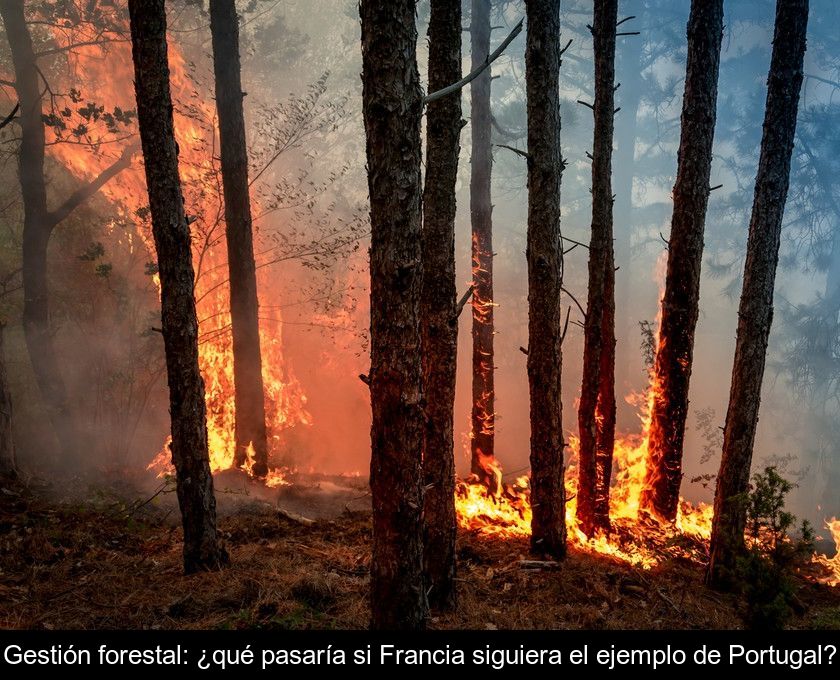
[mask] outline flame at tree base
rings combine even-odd
[[[566,524],[569,545],[580,552],[604,556],[644,569],[650,569],[671,558],[681,558],[703,563],[707,562],[714,507],[704,502],[693,504],[681,497],[675,523],[662,522],[641,510],[640,501],[646,482],[650,396],[633,395],[627,401],[640,408],[642,424],[641,434],[616,436],[610,497],[610,533],[588,538],[580,529],[576,520],[577,473],[576,464],[579,440],[575,437],[570,437],[571,459],[566,471]],[[460,527],[484,536],[506,539],[529,538],[531,534],[530,480],[527,475],[518,477],[512,484],[503,484],[501,493],[489,493],[487,487],[473,479],[459,482],[456,488],[456,513]],[[837,547],[837,553],[832,557],[814,554],[811,561],[822,573],[814,579],[829,586],[840,586],[840,520],[835,518],[826,523]],[[494,460],[496,479],[502,479],[502,470]]]
[[[614,484],[611,490],[610,506],[611,530],[610,535],[600,534],[590,539],[579,529],[576,519],[577,474],[573,463],[569,465],[566,475],[566,520],[569,544],[583,552],[607,556],[649,570],[668,556],[700,559],[711,534],[713,507],[704,503],[694,505],[681,499],[676,525],[666,524],[639,512],[639,500],[643,486],[646,445],[646,439],[641,437],[616,440]],[[483,535],[504,538],[528,538],[531,533],[531,513],[529,478],[521,475],[513,484],[504,484],[501,494],[491,495],[483,485],[466,481],[458,483],[456,494],[456,510],[460,526]],[[571,446],[576,454],[578,441],[572,437]]]
[[[248,446],[245,464],[239,469],[251,478],[262,483],[268,488],[276,488],[292,485],[288,478],[291,471],[283,467],[270,468],[264,477],[257,477],[253,474],[254,458],[254,452],[253,445]],[[146,469],[155,473],[158,478],[162,478],[175,475],[175,469],[172,463],[170,450],[171,436],[169,436],[163,448],[152,460],[148,465]],[[228,470],[236,469],[231,460],[228,465],[218,465],[218,460],[211,455],[210,459],[211,471],[214,474]]]

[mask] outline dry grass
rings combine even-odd
[[[233,563],[223,572],[184,576],[181,572],[180,534],[170,500],[146,503],[126,502],[113,493],[92,492],[84,502],[45,500],[44,490],[7,487],[0,495],[0,626],[7,628],[61,629],[140,628],[363,628],[368,621],[367,580],[371,528],[367,512],[349,511],[306,527],[279,514],[270,503],[245,499],[219,523]],[[456,612],[432,617],[431,628],[739,628],[738,600],[700,586],[702,566],[690,561],[670,561],[656,571],[641,572],[620,563],[572,552],[559,571],[527,572],[517,562],[528,553],[526,542],[485,539],[463,533],[459,537],[460,604]],[[794,622],[795,627],[840,627],[840,592],[803,581],[799,594],[804,606]]]

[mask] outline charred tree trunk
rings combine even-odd
[[[46,184],[44,175],[45,139],[37,61],[25,16],[23,0],[1,0],[0,9],[11,52],[15,76],[15,87],[20,105],[19,116],[21,139],[18,162],[24,214],[22,241],[23,325],[27,348],[34,374],[58,441],[64,463],[71,467],[75,462],[79,438],[73,425],[70,406],[50,330],[47,256],[49,239],[56,224],[48,211]]]
[[[456,516],[454,502],[455,471],[453,429],[458,329],[456,290],[455,250],[456,185],[460,150],[461,110],[461,90],[431,103],[427,109],[426,171],[423,198],[423,280],[421,304],[422,357],[426,413],[426,426],[423,466],[426,490],[424,516],[425,524],[424,561],[430,604],[441,609],[453,608],[456,602],[455,565]],[[429,28],[429,92],[434,92],[461,79],[461,0],[432,0]]]
[[[422,276],[421,247],[421,133],[422,97],[416,60],[415,1],[395,0],[386,4],[377,0],[362,0],[360,7],[362,31],[363,101],[371,224],[370,268],[371,276],[371,368],[369,376],[372,412],[370,477],[373,512],[373,549],[371,563],[371,624],[374,629],[421,629],[426,621],[426,599],[423,581],[423,488],[422,459],[424,432],[420,319]]]
[[[563,269],[560,227],[560,190],[563,167],[560,143],[561,125],[559,103],[560,37],[559,0],[527,0],[526,81],[528,132],[528,212],[527,251],[529,296],[529,341],[527,365],[530,389],[532,538],[531,545],[534,552],[560,558],[566,553],[564,470],[564,444],[562,426],[561,378],[562,360],[561,352],[562,316],[561,293]]]
[[[642,495],[642,508],[668,522],[676,519],[682,475],[682,456],[695,332],[698,315],[705,218],[710,189],[709,183],[716,115],[717,86],[723,23],[723,0],[692,0],[687,35],[687,64],[676,181],[673,192],[673,210],[664,296],[662,300],[659,339],[653,370],[653,399],[649,440],[649,456],[645,491]]]
[[[715,586],[732,585],[736,559],[743,549],[746,508],[744,497],[749,487],[749,480],[769,335],[772,323],[775,276],[778,262],[782,221],[788,191],[790,169],[803,71],[808,15],[808,0],[778,0],[761,147],[748,240],[729,403],[725,425],[722,457],[715,497],[714,515],[707,580]]]
[[[194,273],[192,262],[190,235],[180,183],[178,167],[178,148],[175,138],[167,56],[165,0],[130,0],[129,5],[136,99],[153,231],[158,261],[161,290],[161,317],[170,399],[172,460],[176,470],[177,494],[182,515],[184,535],[184,567],[186,573],[220,568],[227,557],[217,541],[216,520],[216,505],[209,462],[203,381],[198,366],[198,327],[194,296]]]
[[[0,478],[15,478],[17,474],[17,469],[12,427],[12,402],[6,369],[4,347],[4,338],[5,324],[0,320]]]
[[[577,502],[577,519],[584,533],[590,537],[598,530],[609,530],[609,492],[616,417],[615,384],[615,270],[613,246],[613,199],[611,181],[614,120],[615,47],[618,0],[595,0],[593,34],[595,68],[594,137],[592,160],[592,218],[589,261],[588,298],[586,317],[581,395],[578,413],[580,443],[579,462],[580,469]]]
[[[235,465],[242,467],[247,462],[249,445],[253,451],[253,474],[260,477],[267,475],[267,444],[258,311],[258,300],[248,176],[248,161],[240,67],[238,18],[234,0],[210,0],[210,12],[214,65],[216,101],[219,123],[220,153],[223,185],[229,277],[235,396]]]
[[[471,84],[471,161],[470,204],[472,239],[472,276],[474,287],[472,299],[472,403],[471,426],[471,472],[476,475],[494,491],[499,487],[494,452],[495,422],[493,262],[491,184],[492,162],[491,68],[487,67]],[[472,0],[470,25],[472,70],[480,67],[490,52],[490,0]]]

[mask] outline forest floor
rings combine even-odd
[[[365,480],[322,480],[284,489],[270,500],[223,487],[219,497],[219,526],[232,562],[224,572],[182,575],[181,544],[174,493],[161,487],[157,496],[111,485],[86,489],[83,500],[62,497],[51,487],[30,481],[27,486],[4,484],[0,490],[0,627],[24,629],[222,629],[229,628],[300,629],[364,628],[368,621],[368,566],[372,538]],[[671,559],[648,572],[572,549],[559,571],[523,571],[519,563],[528,553],[527,541],[483,537],[460,531],[458,538],[459,605],[456,612],[433,616],[428,626],[438,629],[608,628],[613,629],[729,629],[741,627],[741,603],[736,597],[712,591],[702,585],[702,565],[687,559]],[[840,589],[821,586],[804,577],[798,579],[798,608],[790,627],[840,629]]]

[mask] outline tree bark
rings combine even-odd
[[[588,298],[584,332],[584,352],[581,394],[578,413],[580,443],[579,456],[579,482],[577,498],[577,519],[584,534],[591,536],[598,530],[609,530],[609,493],[616,418],[615,384],[615,270],[613,246],[613,199],[611,182],[614,117],[615,46],[618,0],[595,0],[593,34],[595,68],[594,133],[592,160],[592,219],[589,261]]]
[[[184,568],[186,573],[220,568],[227,557],[217,541],[215,499],[209,462],[203,381],[198,366],[198,326],[194,296],[194,279],[189,226],[186,218],[178,168],[178,147],[175,139],[167,55],[165,0],[129,0],[129,7],[137,108],[154,238],[158,262],[161,290],[161,317],[170,399],[172,461],[176,470],[177,494],[182,515],[184,536]]]
[[[426,491],[424,510],[425,525],[424,562],[430,605],[442,609],[452,609],[456,603],[455,572],[456,515],[454,502],[455,470],[453,428],[457,356],[458,325],[455,256],[456,186],[460,148],[461,112],[461,91],[429,103],[426,114],[426,170],[423,197],[423,279],[421,305],[422,356],[426,414],[425,442],[423,464]],[[461,73],[461,0],[432,0],[429,28],[429,92],[433,92],[459,80]]]
[[[253,451],[253,475],[261,477],[268,473],[268,457],[258,311],[257,285],[248,177],[248,161],[241,78],[238,17],[234,0],[210,0],[210,14],[214,64],[216,101],[219,123],[220,152],[223,186],[229,276],[235,399],[235,465],[242,467],[247,462],[249,445]]]
[[[736,559],[743,549],[746,512],[744,497],[749,488],[749,480],[769,335],[772,323],[775,276],[778,263],[782,222],[789,185],[791,157],[794,141],[800,92],[802,86],[808,15],[808,0],[777,0],[775,29],[760,153],[748,239],[729,403],[725,425],[722,457],[716,488],[713,524],[707,580],[715,586],[733,585],[735,578]]]
[[[371,626],[375,629],[421,629],[426,618],[426,599],[423,581],[423,489],[422,458],[424,434],[420,318],[422,275],[421,248],[421,135],[422,95],[416,61],[415,3],[411,0],[394,0],[386,4],[377,0],[362,0],[360,8],[362,30],[363,84],[363,115],[365,124],[371,228],[370,264],[371,280],[371,368],[369,376],[372,412],[370,477],[373,512],[373,550],[371,562]]]
[[[566,548],[564,470],[564,444],[562,426],[561,378],[562,360],[561,350],[562,318],[561,292],[563,269],[560,227],[560,189],[563,166],[560,143],[561,124],[559,102],[560,38],[559,0],[527,0],[526,79],[528,134],[528,207],[527,252],[529,295],[529,341],[527,367],[529,380],[531,437],[530,444],[532,524],[531,546],[534,552],[558,558],[564,556]]]
[[[698,317],[704,226],[709,194],[709,183],[716,115],[717,86],[723,23],[723,0],[692,0],[687,33],[687,64],[676,181],[673,192],[673,210],[664,296],[662,300],[659,338],[653,371],[653,399],[649,440],[649,456],[645,488],[640,502],[646,511],[667,521],[676,520],[682,474],[682,457],[695,332]]]
[[[17,468],[12,426],[12,400],[9,388],[4,349],[4,338],[5,324],[0,320],[0,478],[15,478],[17,474]]]
[[[471,159],[470,204],[472,239],[472,275],[474,287],[472,302],[472,402],[471,425],[471,472],[476,475],[494,491],[499,487],[494,452],[495,422],[493,261],[491,185],[492,163],[491,68],[487,68],[471,83]],[[490,53],[490,0],[472,0],[470,25],[472,69],[478,68]]]
[[[19,176],[24,213],[22,238],[23,324],[26,343],[36,381],[42,396],[62,454],[63,463],[72,467],[76,462],[79,437],[74,426],[69,402],[50,330],[47,253],[49,240],[55,225],[48,212],[46,183],[44,175],[45,139],[37,61],[25,16],[23,0],[1,0],[0,10],[10,48],[15,76],[15,87],[20,107],[21,142],[18,154]]]

